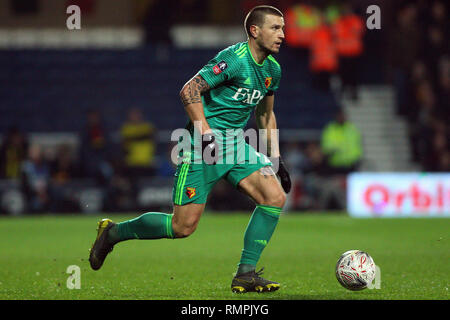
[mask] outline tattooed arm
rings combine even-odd
[[[192,122],[202,134],[212,132],[207,122],[204,114],[202,101],[201,96],[202,94],[210,89],[210,87],[206,81],[199,75],[197,75],[189,80],[183,87],[180,92],[180,95],[182,102],[189,117]],[[201,124],[201,127],[198,126]]]

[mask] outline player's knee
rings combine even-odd
[[[178,223],[173,223],[172,227],[176,238],[185,238],[191,235],[196,229],[197,223],[194,221],[181,221]]]
[[[283,208],[286,202],[286,194],[282,191],[279,192],[271,194],[267,199],[266,199],[264,204],[268,205]]]
[[[175,237],[178,238],[185,238],[189,236],[195,231],[195,227],[190,227],[192,228],[187,227],[183,227],[177,230],[174,230]]]

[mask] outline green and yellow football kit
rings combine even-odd
[[[214,164],[204,163],[201,153],[196,152],[195,139],[190,139],[186,145],[190,147],[182,149],[179,154],[180,160],[174,177],[173,200],[174,205],[185,205],[191,203],[206,203],[208,195],[216,183],[223,178],[235,186],[244,178],[263,167],[272,165],[265,155],[259,153],[244,140],[243,130],[252,112],[258,104],[267,94],[271,94],[278,89],[281,76],[280,66],[270,54],[260,65],[255,61],[250,51],[248,42],[242,42],[231,46],[221,51],[197,73],[209,84],[210,89],[202,95],[203,108],[206,119],[216,138],[219,146],[218,162]],[[277,283],[260,278],[261,271],[256,272],[255,268],[262,252],[267,245],[277,225],[282,208],[258,204],[252,215],[244,235],[244,246],[236,275],[233,279],[231,286],[233,292],[264,291],[275,291],[281,286]],[[172,226],[172,214],[149,212],[136,218],[116,224],[107,218],[98,222],[98,236],[92,247],[89,260],[93,269],[98,270],[102,265],[104,260],[115,244],[121,241],[132,239],[148,239],[177,238]],[[191,137],[195,137],[194,125],[190,121],[186,127]]]
[[[177,205],[184,205],[190,203],[206,203],[208,195],[216,183],[223,178],[236,187],[241,180],[262,167],[271,165],[269,159],[264,155],[258,152],[249,144],[245,142],[243,130],[257,104],[265,97],[267,93],[276,91],[279,85],[281,74],[280,66],[273,57],[269,55],[260,65],[255,61],[251,53],[247,42],[243,42],[231,46],[221,51],[201,69],[198,73],[208,84],[210,88],[202,97],[205,117],[214,134],[220,147],[218,156],[219,162],[214,165],[205,164],[202,160],[202,154],[193,149],[180,153],[181,162],[177,167],[173,190],[173,203]],[[194,126],[190,121],[186,127],[194,138]],[[192,146],[196,143],[193,138]]]

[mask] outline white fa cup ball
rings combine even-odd
[[[376,272],[376,266],[373,259],[368,253],[358,250],[350,250],[343,253],[338,260],[335,269],[336,277],[339,283],[345,288],[354,291],[363,290],[369,286],[375,278]]]

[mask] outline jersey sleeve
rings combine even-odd
[[[279,87],[281,78],[281,71],[280,69],[278,76],[276,76],[274,77],[273,86],[269,89],[273,92],[277,91]]]
[[[269,89],[267,95],[273,95],[275,91],[277,91],[279,87],[281,79],[281,67],[277,61],[271,56],[269,56],[269,59],[272,63],[271,68],[273,76],[272,83],[268,89]]]
[[[226,81],[230,80],[236,75],[239,68],[239,62],[235,53],[228,48],[218,53],[213,59],[212,59],[198,72],[208,84],[212,88],[216,87],[222,83]]]

